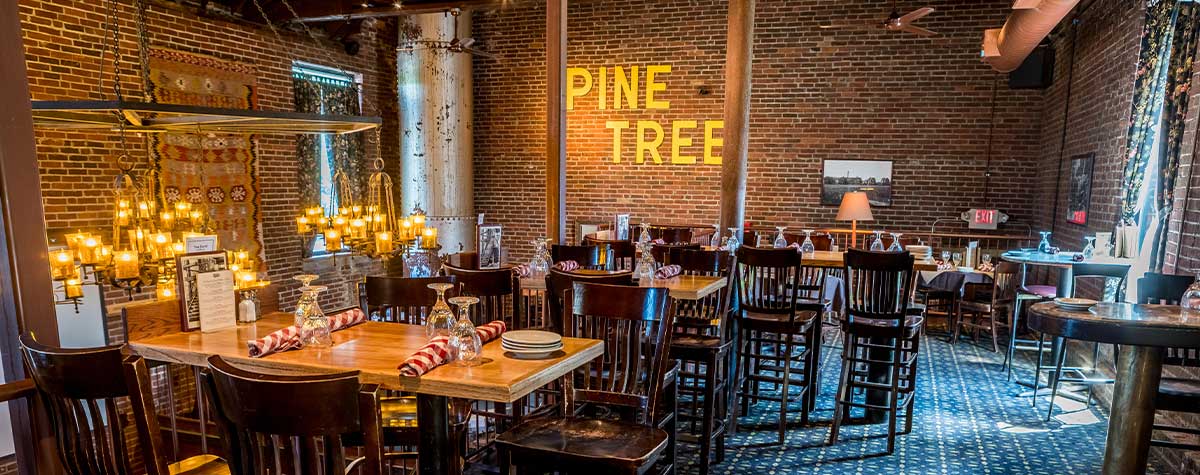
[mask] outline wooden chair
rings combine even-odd
[[[533,420],[498,436],[496,442],[502,474],[510,474],[514,464],[524,468],[561,470],[594,473],[642,474],[650,471],[667,450],[670,438],[667,432],[655,426],[660,412],[670,344],[672,315],[667,289],[609,285],[578,282],[568,294],[570,314],[563,323],[564,336],[605,340],[605,355],[584,365],[565,379],[565,417]]]
[[[402,456],[397,454],[384,455],[379,410],[379,387],[374,384],[359,384],[357,371],[334,374],[307,376],[285,376],[256,373],[234,367],[215,354],[208,359],[208,368],[202,372],[202,383],[207,388],[230,463],[238,473],[303,473],[348,474],[362,467],[367,474],[382,474],[385,460]],[[348,434],[361,435],[364,455],[348,463],[342,438]]]
[[[807,424],[809,415],[807,392],[816,390],[812,385],[812,369],[815,365],[813,347],[820,344],[820,338],[816,331],[819,327],[816,312],[799,309],[802,265],[801,255],[791,248],[774,249],[743,246],[738,248],[735,275],[738,294],[738,316],[737,357],[742,365],[739,377],[741,408],[740,416],[748,414],[751,401],[774,401],[780,404],[778,426],[778,443],[784,443],[787,423],[788,402],[792,396],[790,389],[794,386],[799,388],[799,395],[806,403],[801,411],[801,424]],[[781,386],[779,397],[761,393],[759,387],[763,382]],[[735,417],[734,432],[738,425]],[[801,368],[793,368],[797,362]]]
[[[1164,371],[1155,400],[1155,410],[1181,412],[1196,414],[1200,413],[1200,379],[1175,377],[1167,374],[1173,369],[1200,368],[1200,349],[1166,348],[1164,356]],[[1137,303],[1178,305],[1185,291],[1195,280],[1193,276],[1146,273],[1137,283]],[[1152,438],[1151,445],[1166,448],[1188,450],[1200,450],[1200,444],[1185,443],[1161,438]],[[1155,424],[1152,429],[1162,432],[1184,434],[1194,436],[1200,435],[1200,429],[1193,427],[1183,427]]]
[[[144,472],[150,475],[206,475],[229,474],[230,470],[226,462],[213,455],[201,455],[168,465],[161,443],[161,432],[154,405],[149,372],[142,356],[125,356],[122,346],[80,349],[63,349],[40,344],[28,333],[19,338],[26,367],[49,414],[51,427],[55,435],[57,454],[67,473],[78,475],[136,473],[130,462],[140,455]],[[136,444],[127,443],[126,430],[131,418],[136,428]],[[126,399],[129,404],[131,416],[118,410]]]
[[[836,442],[843,419],[853,407],[888,412],[887,454],[894,453],[898,412],[905,411],[905,425],[901,435],[911,432],[913,404],[916,386],[917,359],[924,316],[910,314],[909,297],[913,281],[913,258],[910,253],[871,252],[852,249],[847,251],[843,269],[846,280],[844,289],[846,318],[843,324],[843,349],[841,373],[829,441],[830,446]],[[861,402],[855,398],[860,391],[864,396]]]
[[[1004,261],[997,264],[994,270],[992,283],[968,283],[964,285],[963,296],[958,306],[951,341],[957,343],[962,327],[973,331],[973,338],[977,343],[980,330],[986,330],[990,333],[994,352],[998,352],[998,327],[997,318],[1003,315],[1012,315],[1010,310],[1015,301],[1020,265],[1012,262]],[[967,316],[972,317],[970,322],[964,321]]]
[[[636,251],[635,247],[632,241],[626,240],[605,240],[592,237],[587,237],[583,243],[588,246],[600,246],[601,252],[605,257],[605,266],[608,270],[625,271],[629,271],[633,270]]]
[[[651,225],[648,231],[652,240],[655,239],[660,239],[669,244],[680,244],[691,243],[693,233],[691,227],[671,226],[667,226]],[[631,236],[633,241],[636,241],[636,236]]]
[[[1052,338],[1051,354],[1054,359],[1053,366],[1043,366],[1042,350],[1045,339],[1045,335],[1039,335],[1037,363],[1033,388],[1039,388],[1041,370],[1051,370],[1048,384],[1052,390],[1046,418],[1047,422],[1052,416],[1059,386],[1064,382],[1087,386],[1088,390],[1087,404],[1090,405],[1092,400],[1093,386],[1114,383],[1115,379],[1097,371],[1099,352],[1099,343],[1093,343],[1093,355],[1091,368],[1087,370],[1081,367],[1064,367],[1067,356],[1067,340],[1061,336]],[[1130,265],[1103,265],[1083,263],[1077,263],[1072,266],[1076,289],[1079,279],[1099,279],[1103,290],[1111,279],[1116,281],[1116,302],[1124,301],[1123,297]],[[1037,396],[1036,391],[1031,403],[1036,407]],[[1063,376],[1064,372],[1072,373],[1076,376]]]
[[[632,272],[626,272],[611,274],[592,275],[561,271],[556,269],[550,269],[545,277],[546,285],[546,304],[549,309],[547,327],[543,329],[559,333],[563,332],[560,326],[563,320],[564,299],[566,293],[571,287],[574,282],[583,282],[616,285],[633,285]]]
[[[601,248],[598,246],[581,246],[559,245],[556,244],[551,246],[551,260],[556,263],[563,261],[574,261],[579,264],[581,269],[598,270],[607,270],[602,262],[601,253]]]
[[[689,395],[690,410],[678,412],[682,422],[690,422],[689,429],[694,433],[700,448],[700,474],[707,474],[712,460],[713,444],[716,446],[715,463],[724,461],[725,437],[729,424],[731,394],[729,390],[732,386],[730,351],[732,346],[731,323],[728,318],[731,306],[733,255],[720,251],[682,250],[673,262],[681,266],[683,275],[721,276],[727,278],[726,286],[701,300],[675,300],[675,319],[670,358],[682,362],[678,386],[679,393]]]
[[[361,307],[370,319],[383,322],[423,325],[430,308],[435,304],[437,293],[427,285],[433,283],[443,283],[458,284],[454,276],[427,277],[423,278],[368,276],[363,283],[359,283],[360,303]],[[457,295],[457,288],[452,288],[446,291],[446,299]]]
[[[448,254],[444,265],[448,265],[463,269],[479,269],[479,256],[477,252],[460,252],[458,253]]]
[[[651,248],[651,253],[655,261],[662,265],[668,265],[675,264],[681,252],[685,250],[701,250],[701,244],[654,244]]]

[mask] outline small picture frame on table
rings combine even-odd
[[[197,288],[196,274],[225,270],[229,269],[227,252],[219,251],[187,253],[176,257],[176,282],[179,287],[177,295],[180,307],[181,330],[186,332],[200,330],[200,307]]]
[[[616,240],[630,240],[630,214],[619,214],[615,216],[614,231]]]
[[[502,264],[501,259],[502,229],[502,225],[480,225],[478,228],[478,237],[477,241],[478,245],[479,269],[499,269]]]

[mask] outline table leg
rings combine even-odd
[[[1142,474],[1146,472],[1154,415],[1154,402],[1161,376],[1162,352],[1161,348],[1123,346],[1117,359],[1117,373],[1102,473],[1106,475]]]
[[[461,467],[453,459],[456,451],[451,436],[449,403],[446,397],[422,394],[417,394],[417,413],[419,432],[418,461],[420,475],[441,475],[448,474],[455,475],[461,473]]]

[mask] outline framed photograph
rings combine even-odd
[[[178,287],[178,298],[180,309],[181,327],[182,331],[194,331],[200,329],[200,309],[199,294],[196,277],[198,274],[224,270],[228,270],[228,260],[226,252],[222,251],[188,253],[176,257],[176,280]]]
[[[1069,173],[1070,183],[1067,202],[1066,219],[1068,223],[1083,225],[1088,223],[1092,185],[1092,179],[1094,164],[1094,153],[1072,156]]]
[[[892,205],[892,183],[893,162],[889,160],[843,160],[825,159],[823,163],[821,201],[822,205],[839,205],[843,194],[847,192],[863,191],[867,193],[871,206],[887,207]]]
[[[614,230],[617,240],[630,240],[630,214],[619,214],[615,216]]]
[[[218,242],[218,235],[201,235],[199,236],[191,236],[185,237],[185,252],[189,253],[212,252],[217,250]]]
[[[498,269],[502,266],[501,259],[502,227],[499,225],[480,225],[478,228],[478,249],[479,269]]]

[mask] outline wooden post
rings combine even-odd
[[[0,82],[11,86],[0,89],[0,206],[4,210],[0,216],[0,314],[0,348],[5,380],[14,381],[26,377],[19,350],[18,336],[24,332],[33,332],[41,342],[51,345],[59,344],[53,293],[48,264],[47,238],[41,196],[38,164],[35,152],[31,109],[19,12],[16,2],[0,2],[0,44],[8,45],[0,48]],[[55,473],[62,470],[52,450],[54,439],[42,424],[35,424],[31,401],[13,401],[9,406],[13,425],[19,473]]]
[[[753,49],[755,0],[729,0],[726,62],[725,71],[724,120],[721,183],[720,228],[741,227],[744,221],[747,175],[748,148]]]
[[[546,214],[547,237],[558,244],[565,244],[566,234],[566,115],[566,77],[567,17],[568,0],[547,0],[546,29],[547,105]]]

